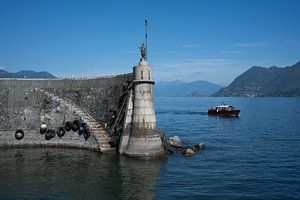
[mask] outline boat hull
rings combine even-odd
[[[240,110],[223,111],[219,110],[211,109],[209,110],[208,111],[208,115],[222,116],[225,117],[238,117],[238,116],[240,112]]]

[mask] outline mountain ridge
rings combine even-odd
[[[43,71],[38,72],[30,70],[23,70],[13,73],[15,72],[8,72],[4,70],[0,70],[0,78],[57,78],[49,72]]]
[[[300,62],[297,62],[296,64],[282,68],[274,66],[268,68],[256,66],[254,66],[249,69],[236,78],[234,80],[229,86],[222,88],[216,93],[213,96],[268,96],[300,96]]]

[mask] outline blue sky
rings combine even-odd
[[[229,84],[235,77],[254,65],[267,67],[275,65],[282,67],[293,64],[300,61],[300,0],[293,0],[206,0],[126,0],[99,0],[95,1],[89,0],[82,1],[74,0],[0,0],[0,69],[14,72],[25,69],[40,71],[48,71],[57,76],[89,76],[114,74],[132,72],[132,66],[137,64],[140,55],[138,47],[144,40],[144,19],[148,19],[148,59],[153,68],[156,80],[180,80],[184,81],[205,80],[224,85]]]

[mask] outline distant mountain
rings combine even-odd
[[[0,70],[0,78],[32,78],[56,78],[56,77],[48,72],[42,71],[43,72],[38,72],[27,70],[23,70],[15,73],[11,73],[4,70]]]
[[[218,91],[221,87],[222,86],[218,85],[205,81],[181,82],[183,81],[168,81],[156,82],[155,87],[154,96],[169,97],[190,96],[209,96],[214,93]]]
[[[300,62],[299,62],[292,66],[288,66],[284,68],[279,68],[274,66],[269,68],[259,67],[255,66],[251,68],[239,76],[227,87],[223,88],[217,92],[214,96],[300,96]]]

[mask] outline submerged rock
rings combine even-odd
[[[204,143],[200,143],[195,145],[192,147],[185,147],[182,145],[181,140],[178,136],[172,136],[174,137],[165,138],[167,137],[162,137],[163,141],[163,143],[165,150],[168,154],[172,154],[174,153],[181,154],[187,156],[193,156],[198,150],[206,148]]]
[[[195,152],[193,149],[187,148],[185,151],[184,155],[188,156],[192,156],[196,153]]]
[[[204,143],[201,143],[194,146],[195,147],[200,150],[201,149],[205,149],[206,147]]]
[[[172,136],[174,137],[170,137],[168,140],[170,145],[174,146],[175,147],[182,147],[181,139],[177,136]]]

